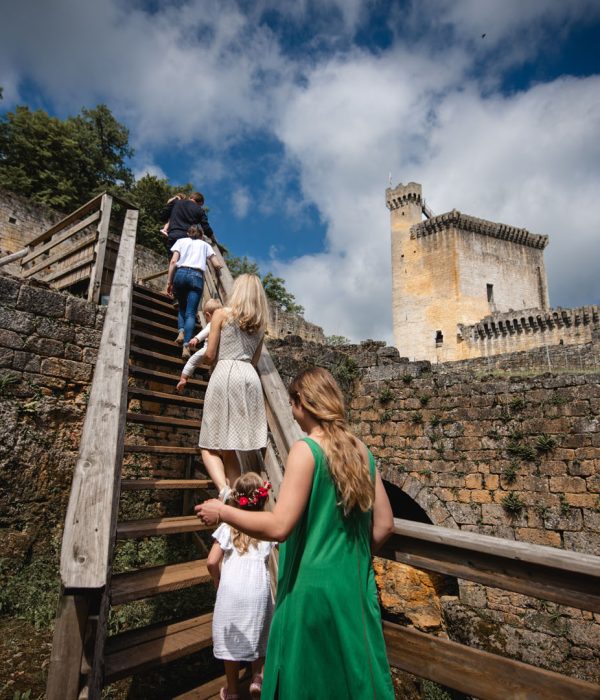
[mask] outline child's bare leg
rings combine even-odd
[[[204,465],[210,477],[217,488],[220,492],[226,485],[225,468],[222,460],[218,452],[205,449],[202,449],[201,454]]]
[[[261,657],[251,662],[253,676],[258,675],[262,676],[264,667],[265,657]]]
[[[225,475],[230,485],[233,486],[234,482],[241,474],[241,470],[235,451],[222,451],[222,453]]]
[[[236,661],[224,661],[225,670],[227,682],[227,687],[228,695],[234,694],[238,695],[238,683],[239,675],[240,663]]]

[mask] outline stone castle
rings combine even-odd
[[[443,362],[489,356],[556,345],[577,345],[590,342],[593,334],[600,330],[600,307],[592,306],[575,309],[550,309],[546,273],[543,254],[549,237],[531,233],[527,230],[472,217],[455,210],[433,217],[424,202],[421,184],[412,182],[386,190],[386,203],[391,215],[393,338],[401,354],[412,360]]]

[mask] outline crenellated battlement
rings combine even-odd
[[[544,249],[548,243],[548,236],[534,234],[523,228],[519,228],[466,215],[455,209],[449,212],[436,216],[411,226],[411,239],[417,239],[452,229],[457,229],[512,242],[538,249]]]
[[[391,211],[396,210],[408,204],[413,204],[422,207],[424,202],[422,196],[422,187],[420,183],[411,182],[406,185],[399,184],[396,188],[386,188],[386,206]]]
[[[458,324],[459,331],[458,336],[459,340],[476,343],[489,339],[497,339],[525,334],[546,334],[558,331],[564,340],[568,340],[569,330],[585,327],[591,331],[597,329],[600,325],[600,306],[594,305],[570,309],[556,308],[544,312],[537,308],[533,308],[510,312],[493,314],[485,317],[477,323],[468,325]]]

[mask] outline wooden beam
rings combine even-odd
[[[84,236],[67,249],[56,253],[43,261],[27,269],[22,271],[22,277],[27,278],[63,259],[67,259],[76,253],[89,245],[93,245],[96,237],[96,233],[95,231]]]
[[[47,241],[54,236],[54,234],[60,231],[89,212],[99,207],[103,195],[99,194],[66,217],[61,220],[28,243],[30,247],[36,246]]]
[[[95,263],[92,270],[88,291],[88,301],[95,304],[99,304],[106,253],[112,204],[112,197],[107,194],[103,194],[100,209],[101,215],[97,230],[98,234],[95,253]]]
[[[76,225],[68,229],[67,231],[53,239],[47,243],[34,250],[27,249],[31,251],[25,258],[22,263],[22,265],[27,264],[44,253],[50,250],[59,244],[70,238],[80,231],[84,229],[95,221],[99,219],[100,215],[98,210]]]
[[[600,557],[543,546],[403,520],[396,519],[394,535],[385,545],[380,556],[404,563],[414,567],[473,581],[486,585],[512,591],[595,612],[600,612]]]
[[[74,474],[65,523],[61,555],[61,578],[66,588],[100,588],[107,584],[109,556],[116,526],[116,516],[124,438],[127,403],[127,384],[132,291],[132,280],[138,212],[130,210],[126,214],[115,273],[82,433],[80,451]]]
[[[89,613],[90,601],[89,595],[77,593],[65,593],[61,595],[55,623],[46,690],[46,699],[51,700],[76,700],[79,694],[81,680],[80,673],[84,642],[86,625]]]
[[[73,263],[67,267],[57,270],[42,278],[44,282],[50,282],[66,276],[74,271],[91,263],[94,259],[94,254],[92,251],[91,253]],[[89,249],[92,249],[91,245]]]
[[[29,251],[29,247],[26,247],[6,256],[0,258],[0,267],[1,267],[12,262],[20,259],[26,256]]]
[[[389,661],[391,665],[420,677],[426,678],[466,694],[485,700],[567,700],[600,700],[600,688],[596,685],[460,644],[385,621],[383,625]]]

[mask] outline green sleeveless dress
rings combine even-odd
[[[355,513],[346,518],[336,502],[336,491],[321,447],[310,438],[304,438],[314,455],[315,467],[311,494],[304,513],[280,551],[277,601],[269,637],[261,699],[266,700],[330,700],[337,698],[360,700],[393,700],[394,694],[386,652],[371,556],[372,513]],[[369,452],[371,475],[375,478],[374,460]]]

